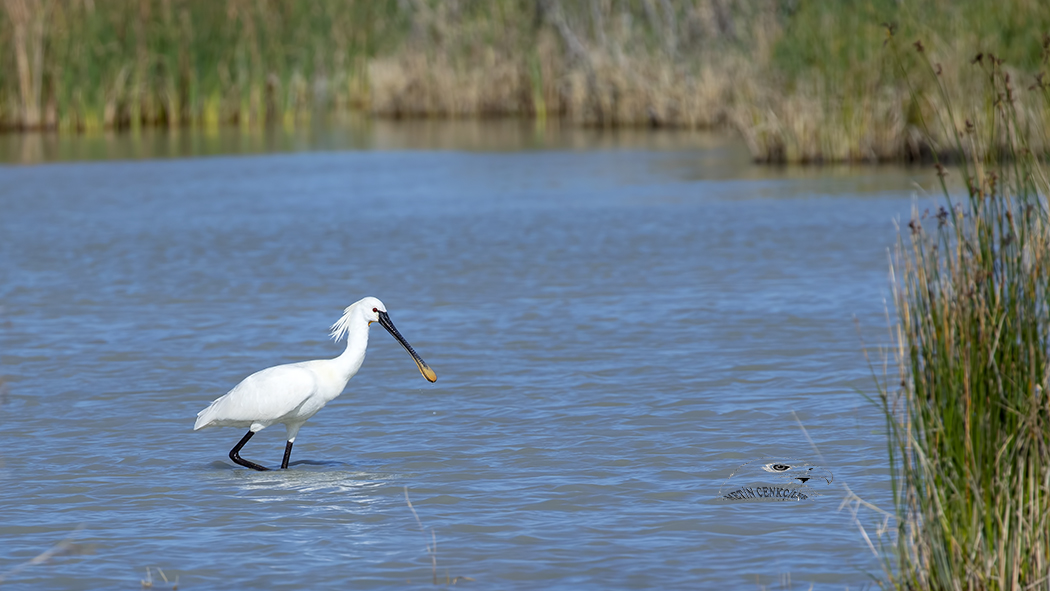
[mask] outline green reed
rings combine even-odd
[[[966,66],[975,53],[992,49],[1011,64],[1015,77],[1030,83],[1039,66],[1042,36],[1050,31],[1050,12],[1037,0],[1009,0],[999,3],[964,0],[930,0],[922,2],[899,2],[892,0],[862,0],[855,2],[802,2],[785,5],[791,9],[754,96],[746,103],[735,105],[735,119],[756,160],[780,162],[883,161],[928,161],[933,149],[954,150],[953,139],[937,126],[924,135],[919,120],[932,114],[926,93],[937,92],[923,73],[925,65],[911,56],[890,57],[884,47],[887,28],[892,28],[899,39],[927,39],[932,61],[942,64],[941,82],[961,104],[982,94]],[[1019,114],[1046,127],[1050,125],[1050,110],[1025,95],[1017,106]],[[1037,145],[1043,138],[1030,138]]]
[[[942,67],[928,58],[923,43],[915,43],[910,51],[927,67],[934,115],[918,122],[929,138],[936,127],[954,142],[954,153],[966,155],[951,173],[938,163],[944,205],[936,212],[915,213],[902,234],[893,266],[900,382],[881,387],[881,399],[886,412],[897,524],[896,554],[888,565],[892,586],[903,589],[1024,589],[1050,582],[1050,349],[1050,192],[1045,155],[1033,153],[1031,135],[1039,131],[1029,126],[1017,106],[1019,92],[1034,92],[1050,103],[1046,85],[1017,88],[1001,58],[987,54],[976,55],[971,67],[985,83],[984,101],[976,108],[960,108],[942,80]],[[961,174],[966,197],[954,200],[945,176]]]
[[[350,110],[391,117],[456,117],[523,116],[600,126],[727,127],[741,134],[756,160],[771,162],[926,160],[933,149],[918,131],[920,117],[930,115],[925,84],[908,93],[897,78],[897,65],[885,57],[883,23],[892,23],[903,39],[928,38],[945,70],[942,82],[960,98],[977,95],[960,74],[974,53],[993,48],[1028,79],[1038,67],[1040,37],[1050,31],[1050,14],[1043,0],[959,0],[830,2],[759,0],[256,0],[4,0],[0,2],[0,129],[56,128],[63,131],[154,126],[293,125],[319,115]],[[1025,119],[1050,129],[1050,108],[1027,102],[1017,108]],[[932,128],[931,141],[951,147],[952,137]],[[909,78],[920,64],[906,59]]]
[[[366,58],[399,38],[405,26],[395,1],[323,0],[304,2],[269,0],[99,2],[68,0],[9,0],[0,9],[0,126],[78,129],[277,122],[363,101]]]
[[[356,110],[391,116],[560,116],[583,124],[707,126],[724,119],[725,96],[742,62],[735,58],[757,46],[768,48],[779,25],[772,15],[774,4],[732,0],[671,0],[570,2],[561,0],[314,0],[141,0],[134,2],[101,2],[97,0],[5,0],[0,3],[0,127],[10,129],[56,128],[67,130],[225,124],[288,123],[327,111]]]

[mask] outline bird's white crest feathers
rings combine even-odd
[[[351,310],[355,307],[352,305],[344,308],[344,313],[340,319],[331,326],[331,337],[334,341],[338,342],[347,336],[350,329]]]

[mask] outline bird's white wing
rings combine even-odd
[[[314,372],[300,364],[289,364],[264,369],[249,376],[228,392],[199,413],[193,430],[213,426],[237,426],[248,427],[255,423],[261,423],[265,426],[281,422],[281,419],[292,414],[316,393],[318,385]]]

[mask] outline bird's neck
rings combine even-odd
[[[357,319],[348,332],[346,348],[342,354],[335,359],[341,372],[349,379],[359,370],[363,362],[367,346],[369,333],[369,323],[363,319]]]

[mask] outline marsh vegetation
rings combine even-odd
[[[973,97],[973,79],[963,74],[967,62],[979,53],[994,51],[1017,82],[1018,113],[1034,128],[1033,145],[1044,146],[1049,121],[1045,105],[1031,96],[1044,90],[1046,34],[1050,29],[1050,12],[1037,0],[902,3],[874,0],[850,4],[729,0],[667,0],[563,2],[556,0],[413,2],[346,0],[295,2],[228,0],[213,3],[178,0],[102,3],[85,0],[4,0],[0,19],[0,128],[74,131],[151,126],[299,125],[313,117],[356,110],[388,117],[527,117],[596,126],[662,126],[733,129],[743,136],[757,161],[796,162],[916,160],[953,144],[937,130],[927,137],[918,123],[930,114],[933,85],[915,84],[919,63],[890,59],[883,47],[887,25],[902,39],[926,38],[931,59],[943,68],[942,82],[958,97]]]
[[[954,141],[954,152],[963,156],[951,173],[938,163],[944,202],[936,211],[916,212],[903,231],[894,264],[894,297],[897,313],[899,383],[885,383],[881,394],[888,422],[889,450],[894,479],[897,539],[888,568],[894,586],[904,589],[1020,589],[1045,584],[1050,573],[1050,402],[1047,371],[1050,358],[1050,230],[1047,199],[1050,189],[1046,165],[1032,145],[1032,124],[1010,72],[997,56],[981,55],[970,64],[986,85],[973,103],[962,100],[942,78],[942,68],[924,55],[922,44],[916,44],[913,55],[928,68],[928,84],[937,91],[933,116],[921,124],[928,137],[937,129]],[[961,174],[965,189],[961,196],[949,190],[948,174]]]

